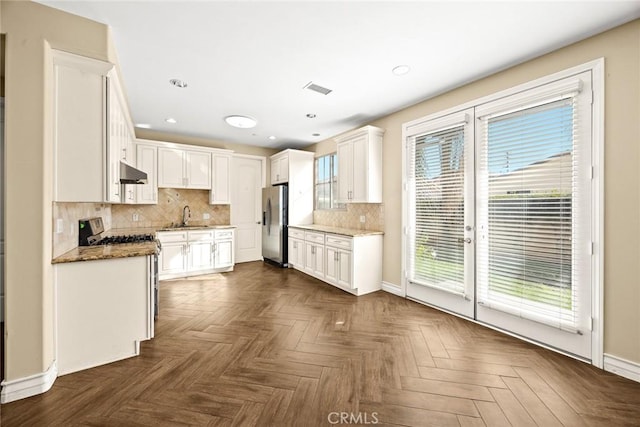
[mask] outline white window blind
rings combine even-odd
[[[565,330],[579,331],[577,314],[581,301],[576,282],[588,239],[588,214],[583,215],[580,210],[583,187],[584,153],[580,143],[579,120],[575,92],[506,112],[487,115],[480,119],[477,159],[477,218],[478,222],[477,261],[477,301],[482,305]]]
[[[409,139],[408,150],[408,187],[412,220],[409,239],[409,281],[415,284],[437,288],[448,292],[465,295],[464,270],[464,201],[464,182],[465,124],[458,123],[448,127],[424,133]]]

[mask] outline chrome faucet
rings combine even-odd
[[[190,209],[188,205],[185,205],[183,209],[183,214],[182,225],[185,226],[187,225],[191,217],[191,213]]]

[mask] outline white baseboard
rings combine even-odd
[[[2,389],[0,393],[0,403],[4,404],[25,398],[44,393],[50,389],[57,378],[58,371],[56,361],[54,361],[48,370],[42,373],[19,379],[7,381],[6,380],[1,383]]]
[[[398,286],[388,282],[383,281],[382,284],[382,290],[393,294],[404,298],[405,297],[404,292],[403,292],[401,287]]]
[[[614,356],[604,353],[604,370],[621,376],[634,381],[640,382],[640,363],[630,361]]]

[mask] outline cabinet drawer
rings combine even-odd
[[[166,243],[183,242],[187,241],[187,231],[179,231],[177,232],[157,232],[156,236],[162,243]]]
[[[324,233],[305,231],[304,235],[305,237],[305,241],[313,242],[317,243],[324,244],[324,240],[325,236]]]
[[[289,227],[288,232],[289,237],[300,239],[304,239],[305,235],[305,232],[302,230],[294,228],[290,228]]]
[[[212,241],[213,239],[213,231],[211,230],[199,230],[195,231],[189,231],[188,234],[188,239],[190,242],[199,241]]]
[[[326,234],[326,245],[344,249],[351,250],[352,248],[352,239],[351,237],[335,235],[331,234]]]
[[[223,230],[215,230],[215,238],[216,240],[227,239],[232,239],[233,237],[233,230],[227,229]]]

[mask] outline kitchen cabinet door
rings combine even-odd
[[[230,170],[231,156],[219,154],[212,154],[212,169],[211,173],[212,179],[210,195],[210,204],[230,204]]]
[[[158,187],[163,188],[185,188],[186,185],[183,172],[183,151],[181,150],[168,148],[158,148]]]
[[[187,245],[185,241],[181,243],[162,243],[162,249],[159,256],[159,275],[161,276],[165,275],[180,274],[186,272],[187,268],[186,261],[186,253]]]
[[[109,167],[105,135],[107,116],[106,100],[108,95],[107,75],[114,65],[60,51],[54,51],[52,56],[53,62],[53,83],[50,94],[53,102],[54,184],[53,201],[68,202],[101,202],[109,201],[109,185],[112,181],[107,179]]]
[[[234,257],[233,240],[222,240],[215,242],[214,253],[214,268],[217,269],[229,267],[233,266],[234,262]]]
[[[341,203],[382,203],[382,142],[383,130],[372,126],[367,126],[361,129],[351,132],[336,139],[337,145],[338,175],[338,198]]]
[[[277,184],[284,183],[288,182],[289,178],[289,157],[286,153],[277,157],[271,159],[271,185]]]
[[[337,262],[336,277],[336,283],[340,286],[345,287],[352,288],[352,252],[339,249],[336,255]]]
[[[351,177],[350,181],[351,187],[351,202],[359,203],[360,202],[364,203],[368,202],[367,192],[368,184],[368,162],[362,159],[368,159],[367,137],[361,137],[351,141],[352,149],[352,154]]]
[[[289,257],[288,262],[294,268],[298,270],[304,270],[305,256],[305,245],[303,240],[289,238],[289,249],[288,253]]]
[[[157,204],[157,194],[158,190],[157,183],[157,152],[158,150],[156,146],[143,144],[136,144],[136,164],[137,168],[147,173],[147,184],[135,184],[136,194],[136,204]]]
[[[325,280],[330,283],[334,284],[337,283],[338,271],[338,260],[337,256],[338,252],[338,249],[331,247],[326,247],[326,259]]]
[[[324,246],[310,242],[305,242],[305,272],[316,277],[321,279],[324,278]]]
[[[185,169],[186,187],[193,189],[211,189],[211,153],[207,152],[193,151],[185,151]]]
[[[351,201],[351,194],[353,186],[353,145],[347,142],[345,143],[338,144],[337,148],[338,168],[338,196],[339,202],[344,203]]]
[[[189,271],[206,270],[213,268],[213,264],[214,244],[212,240],[207,241],[201,241],[189,242],[187,249],[188,264],[187,268]]]

